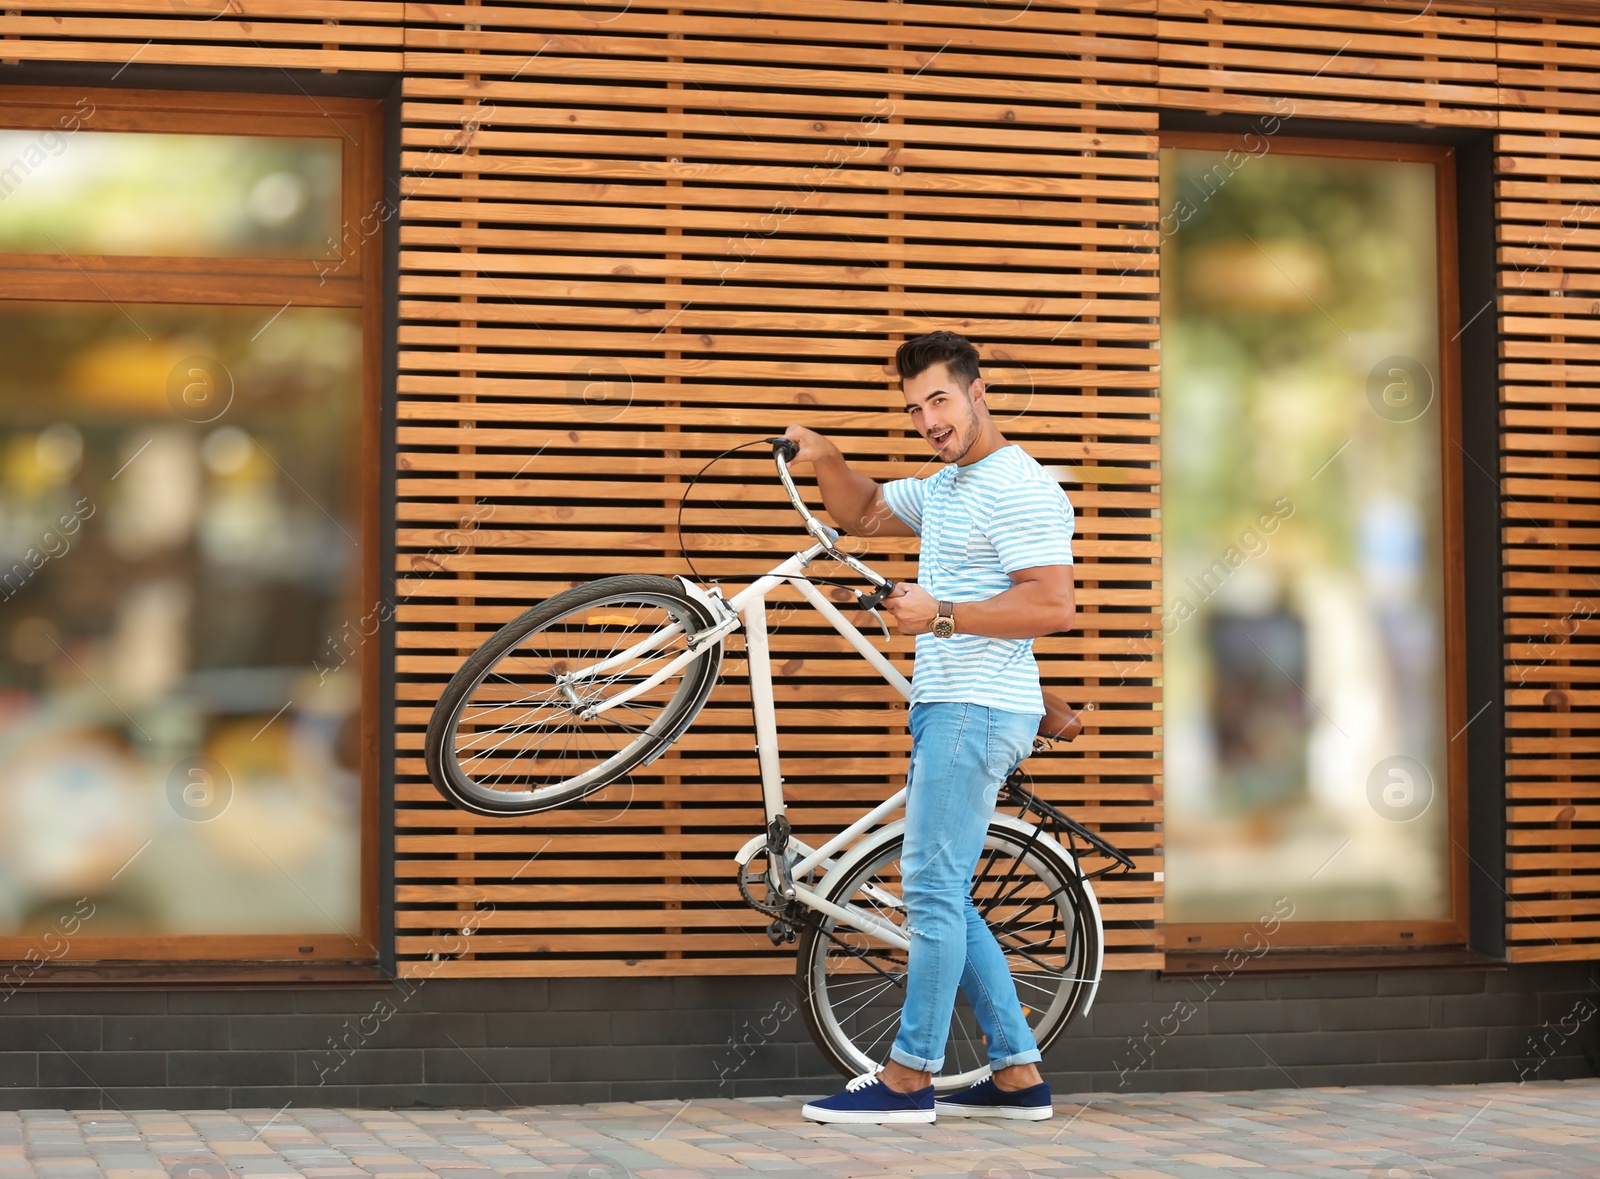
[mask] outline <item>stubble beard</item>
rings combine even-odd
[[[940,456],[949,466],[959,463],[978,441],[982,431],[981,425],[975,412],[966,425],[967,429],[958,426],[954,428],[952,441],[959,446],[959,450],[953,457],[946,459]]]

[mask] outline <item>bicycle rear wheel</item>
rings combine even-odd
[[[525,815],[557,807],[597,791],[664,752],[702,708],[720,671],[722,644],[718,641],[671,669],[688,650],[690,638],[713,623],[709,613],[674,580],[652,576],[621,576],[602,579],[565,591],[510,621],[474,652],[445,688],[432,714],[425,741],[425,760],[431,780],[447,799],[466,810],[485,815]]]
[[[972,896],[1003,950],[1037,1046],[1043,1051],[1056,1041],[1099,978],[1102,926],[1086,884],[1065,853],[1009,826],[992,823],[973,880]],[[809,1029],[819,1048],[835,1067],[849,1077],[873,1070],[886,1061],[898,1031],[905,993],[906,953],[827,915],[816,915],[819,926],[803,931],[797,953],[797,976]],[[823,899],[905,929],[906,914],[901,895],[900,861],[904,835],[895,835],[832,886]],[[972,1084],[987,1074],[988,1058],[977,1019],[964,994],[957,997],[942,1072],[933,1079],[937,1090],[946,1092]]]

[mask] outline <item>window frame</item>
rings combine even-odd
[[[201,91],[0,86],[0,127],[9,130],[52,130],[86,97],[94,107],[88,130],[340,139],[342,154],[339,259],[178,257],[0,252],[0,300],[35,302],[334,307],[360,310],[363,334],[353,495],[358,506],[362,549],[359,574],[361,602],[383,600],[381,521],[384,230],[396,207],[383,199],[385,104],[379,99]],[[381,632],[361,645],[359,723],[359,929],[305,934],[56,935],[67,944],[60,954],[44,953],[47,934],[0,936],[0,962],[23,966],[27,977],[15,982],[16,966],[0,978],[0,989],[56,979],[70,982],[267,979],[277,976],[269,966],[290,966],[295,981],[365,979],[380,962]]]
[[[1222,133],[1161,129],[1158,148],[1261,154],[1245,145],[1247,138],[1268,139],[1270,152],[1291,155],[1429,163],[1435,166],[1435,196],[1438,328],[1440,343],[1437,399],[1440,413],[1445,709],[1448,824],[1447,889],[1450,909],[1448,917],[1426,920],[1283,921],[1269,939],[1274,949],[1391,951],[1398,947],[1465,948],[1469,940],[1468,768],[1465,732],[1470,723],[1466,698],[1466,633],[1460,357],[1460,289],[1455,148],[1448,145],[1291,136],[1256,132]],[[1263,937],[1257,922],[1166,922],[1158,922],[1165,954],[1178,955],[1256,946],[1246,936]]]

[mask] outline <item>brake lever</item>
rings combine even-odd
[[[888,627],[878,610],[869,608],[868,611],[879,625],[882,632],[885,643],[889,642],[891,638],[890,632]]]
[[[891,637],[887,624],[881,616],[877,608],[888,594],[892,593],[896,586],[891,582],[870,594],[857,593],[858,605],[872,615],[879,625],[886,643],[890,641]]]

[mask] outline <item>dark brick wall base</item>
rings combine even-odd
[[[553,1104],[638,1099],[823,1093],[840,1083],[811,1045],[788,978],[433,981],[352,990],[16,992],[0,1008],[0,1108],[176,1108]],[[1600,1072],[1600,971],[1588,964],[1558,964],[1485,971],[1416,971],[1232,978],[1208,998],[1197,981],[1142,973],[1108,974],[1089,1018],[1079,1020],[1046,1056],[1045,1073],[1058,1093],[1568,1079]]]

